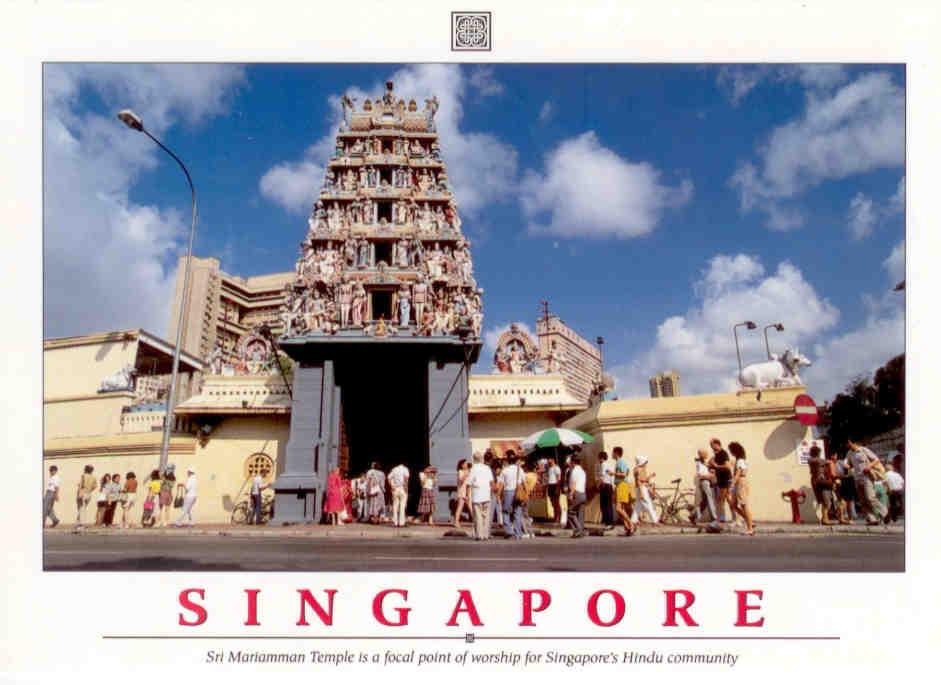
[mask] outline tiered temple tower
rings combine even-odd
[[[416,489],[419,470],[430,464],[439,469],[440,510],[446,513],[447,489],[452,486],[456,461],[471,456],[467,423],[468,371],[479,355],[482,318],[481,293],[474,279],[469,241],[465,240],[435,128],[436,96],[424,101],[424,108],[397,96],[390,81],[384,94],[357,107],[351,98],[343,96],[343,118],[334,153],[326,168],[324,184],[310,216],[293,284],[286,288],[281,346],[296,362],[291,432],[283,471],[275,485],[277,518],[287,520],[317,519],[327,474],[344,454],[345,467],[354,474],[365,471],[373,460],[387,467],[403,461],[411,468]]]
[[[454,335],[479,337],[482,318],[480,292],[473,277],[469,242],[463,237],[456,201],[449,184],[434,124],[437,98],[426,100],[425,110],[419,112],[415,100],[397,99],[390,81],[385,94],[374,101],[366,99],[359,112],[351,99],[344,97],[344,121],[337,138],[335,153],[327,165],[325,181],[308,221],[309,230],[302,244],[293,286],[289,288],[283,319],[287,335],[443,336]]]

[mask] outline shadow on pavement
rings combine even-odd
[[[47,562],[44,566],[44,571],[112,571],[119,570],[142,571],[240,571],[245,570],[240,564],[232,563],[202,563],[187,559],[161,556],[131,558],[122,560],[91,561],[73,565],[67,564],[53,564]]]

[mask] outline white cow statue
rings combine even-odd
[[[756,388],[759,392],[757,397],[760,401],[761,390],[765,388],[803,385],[798,370],[803,366],[811,366],[811,361],[800,353],[798,349],[793,350],[787,349],[782,355],[766,362],[757,363],[746,366],[741,373],[738,380],[742,391]]]
[[[130,364],[103,379],[97,392],[132,391],[134,388],[134,378],[137,374],[136,370],[133,365]]]

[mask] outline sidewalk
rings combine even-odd
[[[347,524],[340,526],[309,524],[251,526],[253,525],[212,524],[199,524],[192,528],[100,528],[92,527],[78,528],[73,524],[61,524],[54,529],[46,528],[43,532],[50,534],[171,536],[210,535],[240,537],[296,537],[362,539],[408,538],[434,539],[471,537],[473,528],[466,524],[461,530],[445,524],[433,525],[415,524],[396,529],[390,525]],[[896,524],[868,526],[860,522],[851,525],[827,526],[816,524],[795,524],[787,522],[755,522],[756,535],[826,536],[831,535],[904,535],[904,524]],[[704,526],[641,525],[635,536],[667,536],[709,534]],[[533,532],[537,538],[564,538],[571,535],[571,530],[563,530],[550,524],[535,523]],[[586,529],[590,536],[623,537],[620,526],[606,532],[599,525],[587,524]],[[728,527],[719,534],[739,534],[744,529],[736,527]],[[494,526],[493,537],[505,537],[501,528]]]

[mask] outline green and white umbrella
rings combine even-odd
[[[569,447],[593,442],[594,438],[590,435],[580,431],[562,428],[550,428],[535,433],[526,438],[521,444],[524,451],[529,452],[542,448],[551,448],[563,446]]]

